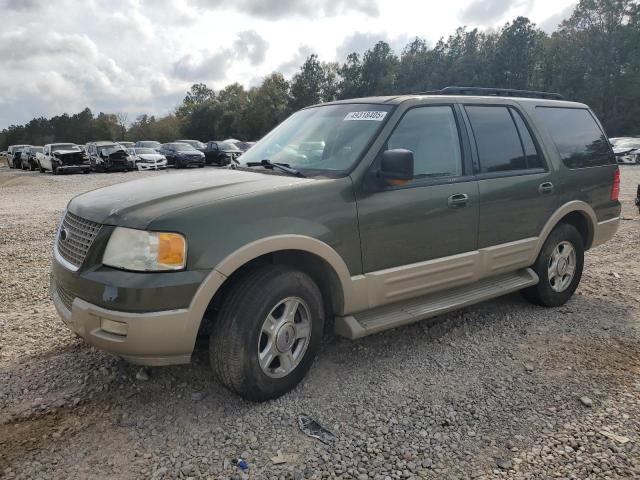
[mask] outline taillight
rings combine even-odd
[[[620,173],[619,169],[616,169],[614,176],[612,188],[611,193],[611,200],[614,201],[618,201],[620,190]]]

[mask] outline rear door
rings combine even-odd
[[[519,263],[530,254],[528,243],[513,247],[505,244],[538,236],[543,226],[558,205],[558,184],[555,173],[545,159],[529,124],[519,108],[513,105],[480,105],[466,104],[464,109],[471,134],[480,197],[478,243],[478,248],[504,246],[504,255],[498,252],[496,258],[502,258],[499,262],[505,271]]]

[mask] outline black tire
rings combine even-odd
[[[204,164],[200,164],[199,163],[198,168],[204,168],[205,165]]]
[[[53,161],[52,163],[52,171],[53,175],[59,175],[59,172],[57,167],[55,163]]]
[[[228,291],[212,330],[209,346],[210,359],[215,378],[228,389],[246,399],[253,401],[264,401],[276,398],[293,389],[303,378],[313,363],[323,335],[324,313],[322,298],[319,288],[308,275],[291,267],[269,265],[252,270],[235,283]],[[299,362],[287,375],[277,378],[267,375],[260,365],[258,356],[264,321],[278,304],[289,297],[296,297],[304,301],[308,309],[311,331],[306,348],[302,353]]]
[[[582,236],[573,225],[562,223],[554,228],[545,242],[535,263],[532,267],[539,277],[538,284],[520,291],[525,299],[534,304],[547,307],[556,307],[565,304],[572,296],[580,282],[584,264],[584,244]],[[561,242],[569,242],[575,251],[575,268],[572,280],[565,289],[559,292],[554,290],[549,280],[549,267],[552,253]]]
[[[40,173],[44,173],[47,171],[40,165],[42,164],[38,163],[38,169]]]

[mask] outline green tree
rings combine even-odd
[[[399,62],[398,59],[386,42],[380,41],[371,49],[364,52],[361,68],[361,73],[360,77],[361,81],[362,94],[366,96],[383,95],[390,95],[394,90],[394,86],[396,71]]]
[[[258,139],[271,130],[286,117],[288,113],[289,97],[289,84],[281,73],[273,73],[264,79],[260,87],[251,89],[248,93],[248,101],[243,114],[243,132],[242,136],[247,139]]]

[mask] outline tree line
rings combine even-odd
[[[446,39],[441,39],[431,48],[424,39],[417,38],[406,45],[398,56],[385,41],[380,41],[362,54],[352,53],[342,62],[321,62],[315,53],[309,56],[290,81],[277,71],[265,77],[261,85],[247,89],[236,82],[216,92],[201,82],[192,86],[179,106],[165,117],[142,115],[130,123],[123,113],[101,113],[94,115],[89,108],[73,115],[65,114],[48,118],[36,118],[23,125],[13,125],[0,132],[0,149],[12,144],[28,143],[36,145],[57,141],[83,143],[93,140],[127,140],[150,139],[166,142],[181,138],[206,140],[231,138],[257,140],[293,112],[308,105],[340,99],[368,96],[401,94],[436,90],[448,85],[477,86],[549,91],[561,93],[568,99],[587,103],[596,113],[610,136],[640,134],[640,7],[637,0],[581,0],[570,17],[559,25],[556,31],[548,35],[525,17],[518,17],[495,32],[461,27]]]

